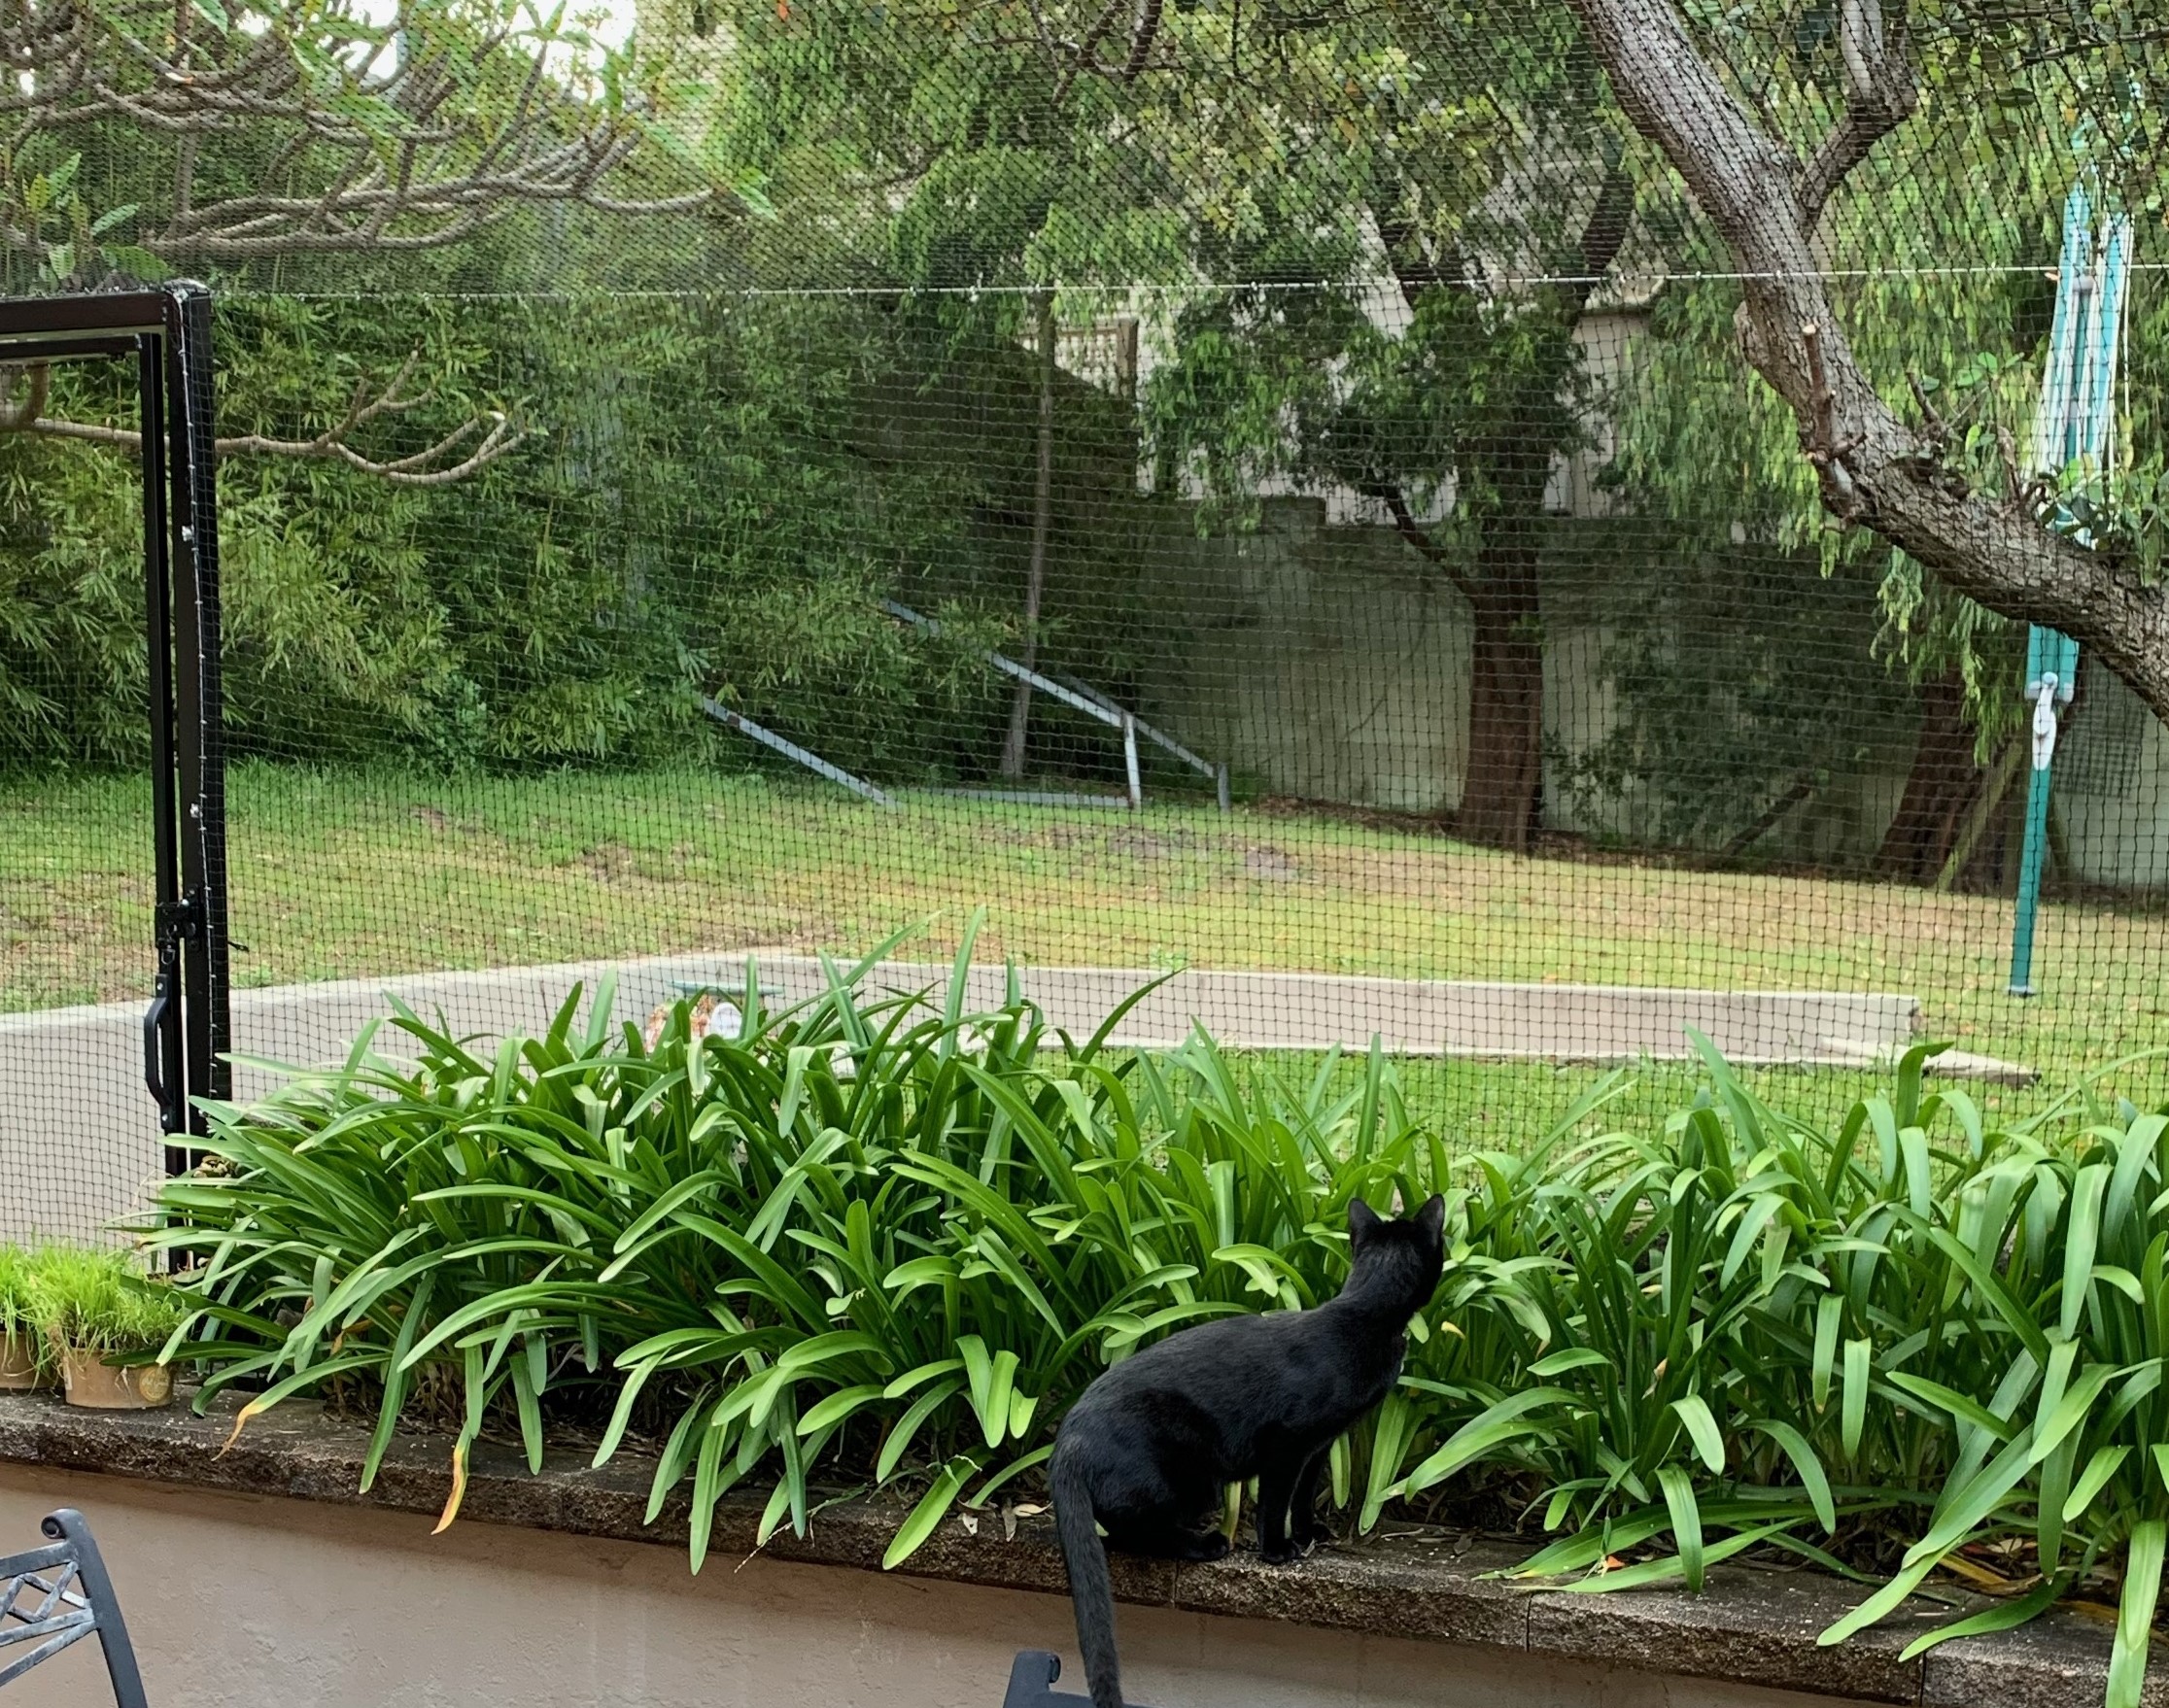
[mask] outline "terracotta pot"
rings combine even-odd
[[[36,1340],[26,1330],[0,1334],[0,1390],[26,1390],[40,1385]]]
[[[119,1366],[106,1362],[101,1354],[91,1349],[64,1348],[60,1360],[67,1403],[90,1409],[148,1409],[165,1406],[172,1398],[171,1367],[161,1364]]]

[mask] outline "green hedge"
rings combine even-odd
[[[502,769],[678,760],[707,751],[743,769],[758,752],[703,716],[698,698],[711,694],[855,769],[901,781],[982,772],[999,747],[1010,695],[974,652],[1019,623],[1033,492],[1034,368],[998,308],[869,300],[395,296],[366,301],[238,293],[221,299],[217,323],[221,432],[306,442],[415,360],[406,390],[427,399],[362,430],[356,451],[389,461],[500,410],[527,435],[509,455],[451,486],[399,486],[333,460],[233,454],[220,465],[227,739],[238,755]],[[132,768],[147,758],[140,520],[133,454],[26,434],[0,434],[0,714],[17,734],[0,766]],[[1140,653],[1119,594],[1140,573],[1132,431],[1115,400],[1074,384],[1063,391],[1048,623],[1065,665],[1120,687]],[[133,427],[132,369],[76,364],[55,373],[51,415]],[[889,596],[946,616],[945,639],[903,629],[880,609]]]

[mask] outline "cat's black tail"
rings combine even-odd
[[[1057,1449],[1051,1464],[1050,1478],[1059,1541],[1068,1571],[1080,1646],[1093,1708],[1125,1708],[1120,1691],[1119,1657],[1114,1630],[1114,1608],[1110,1574],[1104,1546],[1097,1532],[1089,1486],[1075,1461]]]

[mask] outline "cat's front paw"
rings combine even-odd
[[[1264,1564],[1276,1566],[1286,1565],[1298,1562],[1309,1550],[1304,1546],[1290,1542],[1278,1548],[1260,1548],[1260,1558]]]
[[[1191,1540],[1180,1556],[1188,1562],[1208,1563],[1226,1557],[1231,1551],[1232,1545],[1225,1533],[1215,1530]]]

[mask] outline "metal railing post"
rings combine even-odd
[[[156,964],[153,998],[144,1019],[145,1078],[149,1091],[159,1107],[160,1131],[170,1138],[187,1130],[187,1086],[182,1015],[180,849],[175,769],[171,568],[165,496],[164,377],[162,336],[146,332],[137,337],[147,660],[151,740],[155,921]],[[186,1168],[186,1150],[169,1143],[164,1159],[168,1174]]]
[[[216,449],[210,292],[202,286],[184,281],[165,288],[168,516],[172,575],[174,752],[179,806],[181,986],[188,1097],[230,1096],[224,767],[221,675],[221,617],[216,502]],[[199,1137],[208,1130],[201,1110],[189,1109],[186,1131]]]

